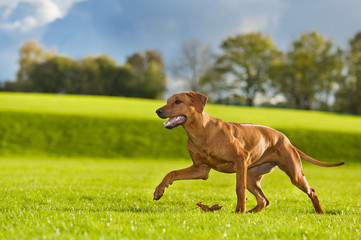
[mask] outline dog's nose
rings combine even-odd
[[[161,108],[160,108],[156,110],[157,115],[159,115],[163,113],[163,109]]]

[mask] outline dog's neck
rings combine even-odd
[[[198,140],[205,136],[206,132],[205,129],[211,118],[208,113],[207,113],[204,111],[201,112],[203,113],[195,113],[192,117],[189,122],[187,120],[187,124],[183,125],[182,125],[186,132],[190,140]]]

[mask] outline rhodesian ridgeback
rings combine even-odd
[[[309,186],[303,173],[301,159],[320,166],[329,167],[342,165],[345,163],[326,163],[313,159],[293,146],[285,135],[269,127],[253,124],[227,122],[210,116],[204,110],[207,100],[207,96],[195,92],[179,93],[172,96],[167,100],[167,104],[155,111],[161,119],[170,118],[164,124],[166,128],[171,129],[181,125],[185,130],[188,136],[187,146],[194,165],[184,169],[169,172],[155,190],[154,195],[154,200],[159,200],[162,196],[166,187],[176,180],[191,179],[201,179],[206,180],[211,169],[225,173],[236,173],[236,187],[237,203],[235,213],[246,213],[246,189],[256,197],[257,205],[249,212],[256,213],[268,206],[270,202],[265,195],[260,184],[264,175],[272,172],[277,166],[288,175],[293,184],[309,196],[317,213],[324,214],[322,207],[314,189]]]

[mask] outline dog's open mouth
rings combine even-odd
[[[186,122],[187,119],[186,116],[182,115],[178,116],[169,118],[167,122],[164,123],[164,125],[167,129],[171,129],[180,125]]]

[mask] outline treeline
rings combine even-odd
[[[23,44],[20,50],[19,69],[16,82],[6,81],[2,90],[7,91],[35,92],[52,93],[60,93],[79,94],[98,95],[121,96],[149,98],[161,98],[166,88],[166,79],[164,71],[164,64],[161,56],[156,50],[151,50],[140,53],[136,53],[129,57],[124,65],[117,65],[116,61],[105,55],[95,57],[89,56],[79,60],[75,60],[69,57],[60,55],[56,55],[54,50],[47,51],[33,40]]]
[[[312,109],[361,114],[361,33],[356,34],[354,38],[350,40],[348,49],[344,50],[334,44],[331,39],[326,39],[317,32],[313,32],[301,34],[297,40],[293,41],[287,51],[280,51],[270,37],[259,33],[242,34],[228,37],[221,44],[221,54],[216,55],[207,46],[195,41],[185,43],[177,63],[173,65],[173,72],[177,77],[187,80],[183,83],[188,89],[207,93],[215,102],[231,104],[239,104],[253,106],[256,99],[263,99],[262,105],[303,109]],[[278,98],[277,102],[270,101]]]
[[[169,72],[172,76],[173,82],[180,79],[183,83],[183,87],[175,91],[188,90],[206,93],[213,102],[230,104],[255,105],[256,100],[263,106],[270,106],[342,112],[356,114],[361,114],[361,32],[356,34],[349,42],[347,49],[342,49],[316,31],[301,34],[298,39],[292,42],[287,51],[280,51],[269,36],[258,33],[241,34],[227,37],[221,44],[221,52],[217,55],[207,46],[195,40],[184,43],[179,56],[173,63],[168,63]],[[165,65],[159,52],[152,50],[136,53],[129,57],[123,65],[119,65],[112,59],[105,55],[94,57],[89,56],[79,60],[75,60],[69,57],[56,55],[54,50],[46,51],[35,42],[31,41],[24,44],[20,50],[19,71],[15,82],[8,81],[2,86],[2,90],[9,91],[60,93],[106,95],[151,98],[161,98],[166,89],[166,82]]]

